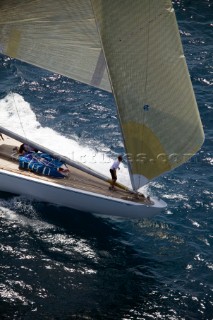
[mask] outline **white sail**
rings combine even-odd
[[[137,189],[152,179],[178,166],[186,161],[199,149],[203,142],[204,136],[197,105],[194,94],[183,51],[178,28],[174,11],[170,0],[136,0],[132,1],[126,0],[92,0],[94,10],[102,42],[117,106],[126,149],[130,159],[130,173],[134,188]]]
[[[8,55],[86,83],[108,90],[111,84],[115,98],[126,150],[129,157],[129,164],[130,174],[134,189],[137,189],[149,181],[165,172],[173,169],[189,159],[202,145],[204,137],[202,126],[193,90],[184,55],[174,11],[170,0],[63,0],[59,1],[53,0],[6,0],[0,2],[0,44],[1,52]],[[106,68],[110,76],[108,81]]]

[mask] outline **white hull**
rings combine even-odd
[[[164,201],[156,199],[151,199],[154,201],[154,205],[149,205],[115,198],[73,188],[57,184],[53,182],[45,181],[31,177],[25,177],[22,175],[4,170],[0,170],[0,190],[7,192],[24,195],[43,202],[47,202],[67,207],[86,212],[115,216],[126,218],[134,218],[138,219],[143,218],[150,218],[159,213],[166,207],[166,203]]]

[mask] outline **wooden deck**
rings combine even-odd
[[[18,155],[14,148],[20,146],[20,142],[19,142],[4,135],[4,140],[0,140],[0,169],[4,169],[10,172],[17,173],[25,177],[33,177],[45,181],[50,181],[60,185],[66,186],[79,189],[85,191],[91,192],[120,199],[150,204],[150,201],[143,197],[137,198],[129,192],[118,188],[116,188],[116,191],[110,191],[109,188],[109,183],[108,183],[90,175],[75,168],[68,166],[70,172],[69,176],[61,179],[53,178],[41,175],[25,170],[19,169],[18,159]]]

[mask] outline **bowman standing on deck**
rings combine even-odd
[[[119,166],[121,161],[122,163],[122,156],[119,155],[117,160],[114,161],[110,169],[110,171],[112,179],[111,187],[108,188],[111,190],[115,190],[115,185],[117,178],[116,170],[119,169],[120,171],[120,167]]]

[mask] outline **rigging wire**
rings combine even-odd
[[[14,96],[14,94],[12,91],[12,96],[14,103],[15,107],[19,120],[23,133],[25,138],[27,138],[27,136],[23,126],[19,112],[17,106]]]
[[[150,16],[150,1],[148,4],[148,14],[147,33],[147,40],[146,51],[146,55],[145,74],[145,81],[144,96],[144,100],[146,104],[147,98],[147,92],[148,76],[149,58],[149,53],[150,35],[150,21],[151,23]],[[141,131],[142,137],[142,142],[141,147],[143,151],[144,143],[144,124],[146,119],[147,113],[149,109],[149,105],[145,104],[142,108],[142,125],[143,123],[142,129],[142,133]],[[141,183],[141,177],[139,174],[139,186]]]

